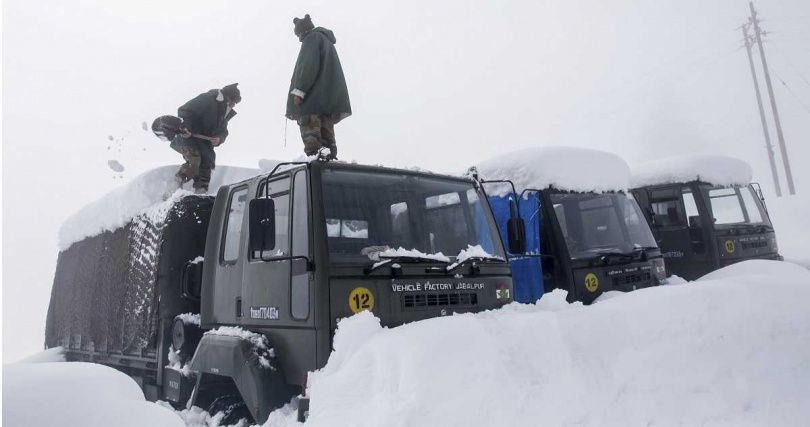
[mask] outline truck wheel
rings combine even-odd
[[[237,424],[240,420],[245,419],[249,425],[255,423],[245,403],[238,394],[232,394],[218,397],[208,407],[207,411],[212,417],[220,413],[224,414],[223,418],[219,421],[220,425],[228,426]]]

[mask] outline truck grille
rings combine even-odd
[[[615,277],[613,278],[613,282],[614,288],[620,288],[626,286],[630,286],[642,283],[649,283],[651,279],[651,272],[642,272],[644,273],[631,274]]]
[[[478,297],[476,293],[419,293],[402,295],[402,305],[404,310],[415,310],[436,307],[470,307],[478,305]]]

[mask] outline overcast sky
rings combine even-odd
[[[568,145],[610,150],[632,162],[694,152],[731,154],[751,162],[766,192],[772,188],[748,65],[738,26],[748,18],[748,4],[742,0],[443,1],[266,1],[150,0],[128,1],[82,0],[7,0],[3,2],[3,337],[5,361],[17,359],[42,348],[45,318],[56,259],[56,235],[61,222],[83,205],[150,168],[179,162],[179,156],[141,127],[161,114],[175,114],[177,107],[202,91],[238,81],[243,96],[227,142],[218,150],[217,164],[256,167],[258,158],[293,158],[302,152],[296,124],[283,118],[291,71],[300,45],[292,33],[292,17],[310,13],[315,24],[334,30],[355,114],[336,127],[341,159],[454,172],[499,152],[539,145]],[[810,3],[806,0],[758,0],[756,4],[769,34],[765,43],[800,197],[810,198],[810,170],[804,169],[810,150]],[[108,168],[108,160],[118,160],[126,169],[120,176]]]

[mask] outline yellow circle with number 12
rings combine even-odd
[[[597,276],[593,273],[588,273],[585,277],[585,285],[587,290],[591,292],[593,292],[597,291],[599,283]]]
[[[730,254],[734,252],[735,250],[735,245],[733,241],[731,240],[726,240],[724,244],[726,252]]]
[[[374,297],[371,291],[365,287],[356,287],[351,292],[349,296],[349,307],[355,314],[365,310],[372,311],[374,306]]]

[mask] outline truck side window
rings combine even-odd
[[[687,218],[690,226],[693,226],[693,223],[697,224],[699,221],[699,213],[694,197],[693,193],[689,187],[682,187],[682,194],[683,202]]]
[[[675,189],[668,189],[652,190],[650,196],[650,205],[654,219],[654,224],[658,227],[684,226],[685,223],[681,215],[681,209],[679,205],[681,197]]]
[[[308,225],[309,227],[307,181],[306,172],[302,170],[295,174],[293,186],[292,237],[292,256],[309,256],[309,238]],[[303,320],[309,318],[309,275],[304,272],[300,274],[296,271],[294,263],[290,285],[291,314],[294,319]],[[293,262],[303,263],[300,259]]]
[[[275,201],[275,247],[266,249],[262,254],[256,253],[251,254],[253,259],[263,258],[284,257],[289,256],[290,240],[289,242],[290,226],[290,177],[286,177],[261,184],[257,196],[259,198],[264,198],[266,194]]]
[[[295,176],[294,185],[293,206],[293,243],[292,254],[295,256],[309,256],[308,209],[307,182],[305,171],[299,171]]]
[[[247,197],[247,187],[242,187],[232,192],[225,227],[225,236],[223,246],[222,261],[226,262],[233,262],[238,259],[244,215]]]

